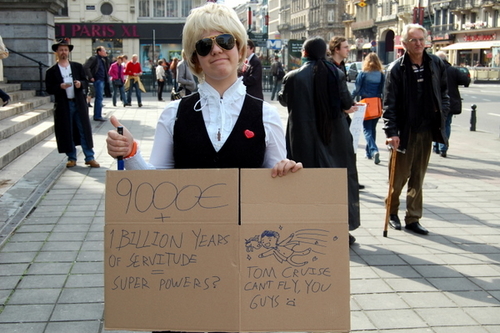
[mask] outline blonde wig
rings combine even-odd
[[[206,32],[213,31],[218,31],[222,33],[228,33],[234,36],[236,40],[236,46],[240,55],[239,63],[241,65],[246,58],[247,38],[247,33],[243,25],[234,10],[224,4],[208,3],[202,6],[192,9],[187,19],[183,29],[182,37],[182,43],[186,58],[185,60],[191,70],[200,80],[204,80],[204,75],[201,67],[198,61],[198,55],[195,49],[196,42],[200,40]]]

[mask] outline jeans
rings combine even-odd
[[[448,139],[449,140],[451,133],[451,127],[452,119],[454,114],[449,113],[447,117],[445,123],[445,132]],[[440,152],[445,153],[447,152],[448,148],[448,146],[444,144],[435,142],[434,145],[434,151],[438,153]]]
[[[273,76],[273,88],[272,93],[271,100],[274,100],[275,94],[277,98],[277,95],[281,89],[282,81],[283,80],[277,80],[277,77],[275,76]]]
[[[369,158],[373,158],[376,152],[377,153],[378,152],[378,148],[376,144],[376,126],[380,118],[374,118],[376,119],[364,120],[363,123],[363,130],[366,142],[366,157]]]
[[[95,82],[94,80],[95,97],[94,106],[94,114],[93,116],[94,120],[97,119],[101,119],[102,117],[102,106],[104,91],[104,81],[100,80],[96,80]]]
[[[125,103],[126,105],[127,101],[125,93],[124,86],[117,86],[113,84],[113,95],[112,97],[113,105],[116,106],[117,100],[117,91],[121,92],[120,93],[120,98],[124,105]]]
[[[83,152],[85,156],[85,162],[90,162],[88,161],[94,160],[94,152],[92,148],[88,146],[85,136],[83,126],[76,105],[75,101],[69,101],[70,120],[70,124],[75,123],[79,132],[80,136],[80,142]],[[69,160],[77,161],[77,153],[76,148],[74,142],[73,143],[73,148],[70,153],[66,153]],[[73,140],[73,135],[70,135],[69,139]],[[74,128],[73,126],[70,127]]]
[[[127,92],[127,103],[130,104],[131,104],[131,100],[132,90],[135,89],[136,95],[137,100],[138,104],[142,104],[141,93],[138,82],[134,80],[132,80],[131,79],[129,88]]]

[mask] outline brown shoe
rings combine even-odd
[[[76,161],[74,160],[68,160],[67,164],[66,165],[67,168],[75,167],[76,165]]]
[[[99,168],[100,166],[98,162],[94,160],[90,160],[92,161],[85,162],[85,164],[93,168]]]

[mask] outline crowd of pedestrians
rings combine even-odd
[[[404,218],[405,228],[419,234],[429,233],[420,223],[423,211],[423,182],[432,150],[446,158],[452,116],[462,111],[458,86],[468,84],[470,80],[449,64],[443,51],[436,56],[425,51],[426,30],[418,24],[407,24],[401,38],[406,52],[384,70],[376,53],[367,53],[362,70],[356,78],[355,89],[350,93],[346,81],[346,63],[350,48],[346,38],[337,35],[328,42],[317,36],[304,41],[301,67],[287,73],[277,53],[270,70],[273,79],[271,100],[276,99],[289,110],[287,133],[280,129],[273,116],[274,111],[263,99],[263,69],[254,42],[243,33],[238,22],[221,29],[211,15],[218,10],[225,16],[233,18],[234,12],[221,5],[208,4],[194,11],[188,22],[200,21],[205,30],[199,30],[186,23],[181,59],[157,60],[154,70],[158,101],[162,101],[165,88],[186,98],[168,104],[160,121],[150,162],[144,161],[132,136],[126,129],[123,135],[112,131],[107,139],[110,156],[125,156],[125,167],[136,169],[184,167],[224,167],[231,166],[276,167],[283,173],[300,161],[307,167],[348,168],[349,230],[353,231],[360,226],[359,191],[365,187],[359,184],[356,163],[356,149],[352,147],[351,120],[360,105],[357,101],[365,102],[379,112],[363,121],[366,157],[380,164],[380,153],[376,143],[377,125],[382,118],[388,146],[394,156],[388,164],[394,180],[389,184],[391,191],[386,200],[390,226],[397,230],[402,228],[399,212],[399,200],[403,187],[407,186],[407,205]],[[94,159],[87,115],[89,102],[84,99],[91,95],[89,85],[93,86],[94,103],[93,116],[94,121],[107,121],[102,115],[102,103],[106,85],[111,84],[113,107],[120,101],[124,107],[132,105],[132,94],[134,89],[138,107],[142,107],[141,93],[146,91],[141,79],[143,72],[136,53],[128,63],[127,55],[120,55],[110,63],[105,47],[99,46],[82,67],[65,59],[74,47],[62,40],[53,45],[59,62],[47,71],[47,91],[59,101],[56,113],[66,112],[65,126],[57,125],[59,151],[68,154],[68,168],[76,165],[75,145],[81,145],[88,165],[98,167]],[[241,116],[262,118],[262,126],[252,134],[265,138],[258,146],[241,149],[241,144],[246,143],[230,136],[235,126],[244,126],[236,122]],[[190,149],[190,156],[220,161],[216,164],[195,161],[184,154]],[[208,142],[193,141],[199,131],[208,133]],[[270,150],[270,139],[277,139],[277,151]],[[217,54],[226,57],[213,63],[207,61]],[[220,106],[227,116],[212,114]],[[10,100],[1,91],[4,106]],[[118,119],[112,119],[113,126],[121,125]],[[253,156],[238,157],[241,152]],[[61,131],[68,133],[63,141]],[[350,245],[356,241],[350,234]],[[262,110],[253,114],[247,110]]]

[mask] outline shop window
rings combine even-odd
[[[110,62],[116,60],[116,57],[123,54],[123,39],[92,39],[92,55],[96,54],[95,53],[96,48],[100,46],[104,46],[106,48],[108,56]],[[129,59],[131,59],[131,55],[129,55]]]

